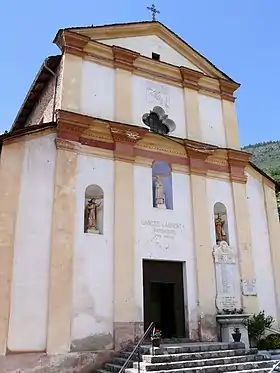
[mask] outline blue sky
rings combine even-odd
[[[280,0],[176,0],[172,1],[158,0],[154,3],[161,12],[158,19],[170,28],[234,79],[242,84],[237,93],[236,105],[242,144],[279,139],[280,75]],[[33,0],[0,0],[0,31],[2,38],[0,65],[2,78],[0,108],[0,132],[9,129],[38,70],[45,57],[59,52],[52,42],[57,30],[64,27],[138,21],[151,19],[146,7],[151,4],[146,0],[81,0],[77,1],[67,0],[41,2]]]

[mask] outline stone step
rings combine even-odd
[[[155,371],[159,372],[165,370],[165,371],[170,370],[176,370],[180,369],[198,367],[218,365],[235,364],[267,360],[263,355],[249,355],[233,356],[235,357],[230,356],[218,358],[213,358],[193,360],[181,361],[177,362],[165,363],[140,363],[140,370],[148,372],[155,372]],[[137,363],[133,363],[133,368],[137,368]]]
[[[256,354],[258,350],[256,348],[252,348],[247,350],[245,349],[225,350],[211,351],[205,352],[183,353],[179,354],[161,355],[142,355],[143,362],[150,363],[166,363],[180,361],[193,360],[213,358],[219,358],[228,357],[233,356],[231,357],[242,355],[252,355]]]
[[[127,359],[122,357],[117,357],[119,356],[115,357],[112,361],[112,365],[113,364],[117,365],[122,366],[124,365]],[[133,360],[131,360],[129,361],[127,366],[128,368],[133,367],[133,362],[135,361],[138,361],[136,356],[134,361]]]
[[[256,369],[260,369],[267,370],[271,369],[276,362],[272,360],[266,360],[262,361],[258,361],[237,363],[222,364],[224,365],[219,364],[208,366],[202,366],[192,367],[180,369],[174,369],[170,370],[162,369],[156,373],[165,373],[163,372],[172,373],[216,373],[231,372],[242,371],[246,370],[251,372]],[[138,373],[137,369],[133,368],[128,368],[130,369],[126,369],[126,373]]]
[[[191,343],[168,345],[170,344],[162,344],[160,348],[154,348],[154,355],[173,354],[187,353],[196,352],[201,352],[216,351],[225,350],[240,349],[244,348],[244,343],[230,343],[210,342],[208,343],[204,342],[199,343]],[[151,349],[151,345],[143,345],[141,348],[142,354],[146,355],[150,354]],[[134,346],[129,346],[127,351],[132,351]]]

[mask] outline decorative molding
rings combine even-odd
[[[142,23],[143,22],[129,24],[124,24],[104,26],[89,28],[77,28],[76,30],[79,34],[86,35],[95,40],[101,40],[132,37],[151,35],[156,35],[188,60],[207,74],[219,78],[224,78],[225,74],[220,71],[190,46],[170,30],[158,22]]]
[[[190,173],[234,181],[235,182],[246,183],[245,169],[248,165],[251,154],[242,151],[227,149],[205,144],[195,141],[173,138],[166,136],[159,136],[150,132],[144,128],[135,126],[74,113],[59,110],[57,113],[58,133],[56,142],[57,146],[66,150],[95,155],[100,154],[101,157],[112,158],[129,162],[135,162],[150,168],[153,161],[160,160],[165,161],[171,165],[173,171],[177,172]]]
[[[56,149],[61,150],[69,151],[78,153],[80,151],[81,145],[78,143],[74,141],[70,141],[65,139],[60,138],[56,138],[55,141]]]
[[[139,140],[143,138],[143,137],[148,131],[144,129],[135,127],[133,130],[126,125],[115,123],[107,126],[111,129],[110,130],[111,134],[114,141],[114,149],[115,159],[124,161],[129,162],[135,162],[135,146]]]
[[[100,43],[81,33],[64,30],[57,35],[54,41],[63,52],[69,53],[108,67],[124,69],[133,72],[133,74],[175,86],[186,87],[196,90],[203,94],[221,98],[225,100],[234,101],[233,93],[240,85],[232,81],[224,79],[220,76],[213,76],[207,75],[209,72],[209,68],[205,70],[205,74],[201,72],[184,67],[180,67],[161,61],[155,61],[150,58],[140,55],[140,54],[118,46],[111,46]]]
[[[113,55],[114,59],[114,67],[116,68],[120,68],[125,70],[132,71],[134,70],[134,66],[133,64],[136,59],[140,56],[140,54],[117,46],[112,46]]]
[[[73,32],[65,30],[62,31],[62,32],[58,34],[54,41],[61,50],[62,52],[66,52],[72,54],[82,57],[84,56],[84,47],[89,43],[90,39],[88,36],[83,35]]]
[[[199,79],[203,77],[203,73],[184,67],[181,66],[180,68],[180,72],[181,74],[183,87],[185,87],[199,91],[198,90],[200,89],[199,84]]]
[[[245,173],[245,169],[248,164],[251,157],[251,154],[243,151],[233,150],[227,150],[229,167],[231,181],[236,182],[245,183],[247,182],[247,178]]]
[[[228,81],[223,79],[220,79],[220,84],[221,98],[225,100],[227,100],[233,102],[235,101],[235,97],[233,95],[236,90],[240,87],[240,84],[237,83],[232,81]]]

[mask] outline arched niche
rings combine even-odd
[[[163,161],[155,161],[152,166],[152,181],[153,203],[153,207],[161,209],[168,209],[173,210],[173,196],[172,175],[171,168],[169,164]]]
[[[94,185],[90,185],[86,188],[85,193],[84,217],[84,232],[92,234],[103,234],[104,209],[104,194],[102,188],[95,184]]]
[[[219,202],[216,202],[214,206],[214,222],[215,228],[216,242],[217,244],[222,241],[226,241],[229,245],[229,237],[228,226],[227,211],[226,207],[223,203]]]

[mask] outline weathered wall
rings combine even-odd
[[[113,260],[114,254],[113,250],[114,224],[114,161],[83,155],[78,156],[76,187],[76,224],[74,256],[73,291],[73,301],[71,333],[72,349],[81,350],[101,350],[105,348],[112,348],[113,328]],[[86,187],[95,184],[102,188],[104,193],[104,211],[103,234],[96,234],[84,233],[84,215],[85,193]]]
[[[54,143],[55,133],[27,140],[24,145],[24,156],[21,175],[19,201],[15,232],[13,269],[8,342],[8,349],[12,351],[41,351],[46,348],[47,328],[47,318],[50,262],[50,248],[52,220],[52,210],[56,151]]]
[[[53,119],[54,101],[54,97],[55,83],[56,79],[53,75],[49,81],[40,98],[37,104],[34,108],[27,120],[25,125],[28,126],[34,125],[38,125],[41,121],[44,123],[51,122]],[[58,68],[57,72],[58,76],[57,89],[56,97],[55,110],[60,108],[61,98],[62,73],[63,65],[63,59]]]
[[[251,174],[248,174],[247,189],[247,198],[250,215],[250,222],[252,246],[253,259],[257,284],[259,310],[264,310],[267,314],[273,316],[277,321],[277,314],[276,301],[271,254],[268,228],[266,215],[264,195],[262,182],[256,178]]]

